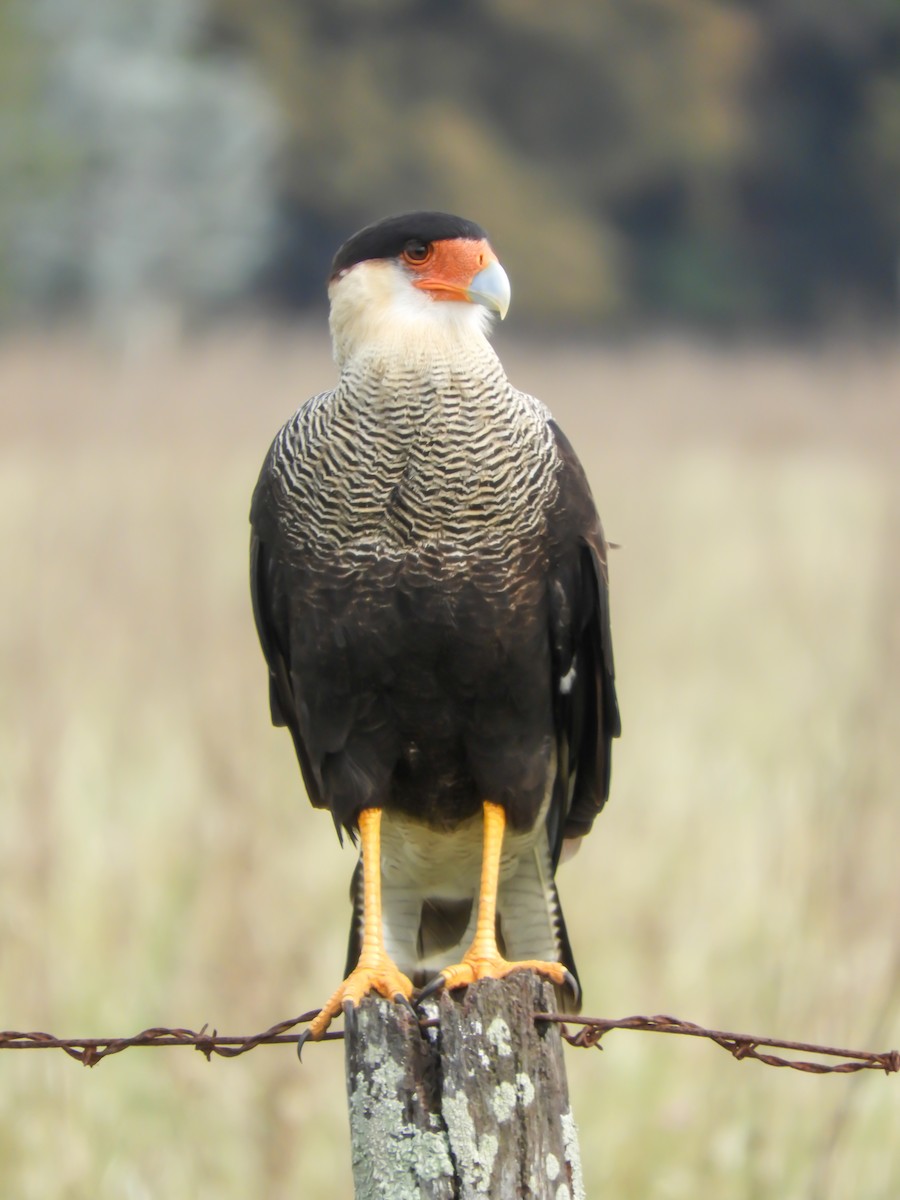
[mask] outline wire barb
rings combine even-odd
[[[707,1028],[668,1015],[636,1016],[614,1020],[595,1017],[577,1017],[535,1012],[534,1021],[557,1024],[564,1040],[574,1047],[603,1049],[602,1038],[613,1029],[689,1036],[710,1040],[740,1061],[752,1059],[774,1067],[784,1067],[815,1074],[852,1073],[864,1070],[881,1070],[888,1074],[900,1074],[900,1050],[877,1053],[762,1037]],[[289,1032],[299,1025],[308,1024],[320,1011],[315,1009],[276,1024],[261,1033],[248,1036],[220,1036],[215,1028],[208,1033],[208,1022],[197,1031],[186,1028],[153,1027],[129,1038],[61,1038],[42,1032],[0,1031],[0,1050],[58,1049],[91,1068],[104,1058],[135,1047],[192,1046],[210,1062],[213,1055],[231,1059],[263,1045],[308,1043],[304,1032]],[[759,1047],[844,1060],[831,1064],[766,1053]],[[320,1040],[342,1040],[343,1032],[328,1030]],[[434,1017],[420,1021],[424,1030],[440,1024]],[[569,1025],[580,1025],[578,1032],[570,1032]]]

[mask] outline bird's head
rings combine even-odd
[[[510,302],[510,284],[482,229],[473,223],[445,213],[418,212],[385,219],[358,232],[341,247],[334,258],[329,285],[330,322],[336,358],[340,365],[359,351],[382,349],[391,354],[427,351],[428,347],[474,337],[483,341],[492,313],[504,318]]]

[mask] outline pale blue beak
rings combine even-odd
[[[470,302],[480,304],[499,315],[501,321],[505,316],[509,307],[511,295],[510,283],[506,273],[498,261],[494,260],[474,276],[465,295]]]

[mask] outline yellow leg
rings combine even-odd
[[[411,981],[400,971],[388,955],[384,943],[382,917],[380,836],[381,812],[380,808],[366,808],[359,815],[359,825],[362,855],[363,885],[363,931],[361,951],[357,965],[329,999],[316,1018],[309,1024],[305,1040],[320,1038],[336,1015],[348,1001],[355,1006],[371,990],[389,999],[409,999],[413,989]]]
[[[440,973],[449,989],[466,986],[482,978],[502,978],[516,970],[533,970],[547,977],[560,986],[569,983],[571,977],[562,963],[531,960],[511,962],[501,957],[496,940],[496,918],[501,852],[506,823],[505,812],[502,806],[488,801],[483,804],[483,854],[476,930],[472,943],[460,963],[443,969]]]

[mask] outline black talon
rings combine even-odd
[[[342,1001],[341,1008],[341,1013],[344,1019],[344,1035],[347,1036],[351,1028],[355,1028],[355,1017],[359,1010],[358,1004],[354,1002],[351,998],[347,998]]]
[[[297,1054],[298,1060],[302,1062],[302,1051],[306,1043],[312,1037],[309,1028],[299,1035],[297,1043]]]
[[[576,978],[569,970],[565,970],[564,975],[564,983],[567,989],[569,989],[573,998],[573,1003],[576,1011],[580,1009],[582,997],[581,988]]]
[[[445,977],[439,973],[420,990],[418,997],[418,1003],[420,1006],[423,1002],[436,996],[441,992],[446,982]]]

